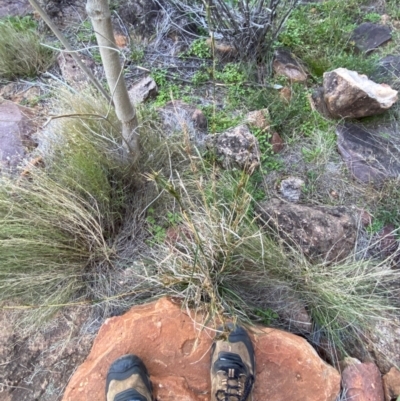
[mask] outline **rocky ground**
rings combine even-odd
[[[181,32],[191,32],[190,21],[182,15],[177,26],[166,21],[162,2],[129,1],[122,4],[111,2],[116,12],[113,16],[116,42],[126,60],[126,76],[132,103],[153,103],[165,132],[173,132],[184,125],[192,142],[200,149],[214,152],[223,168],[242,170],[252,174],[261,166],[264,173],[259,183],[264,196],[255,209],[260,226],[277,233],[284,242],[297,249],[310,260],[323,261],[327,265],[347,258],[389,261],[393,269],[399,269],[399,246],[398,179],[400,170],[399,113],[398,91],[400,87],[400,16],[388,16],[383,0],[366,5],[365,13],[379,20],[357,24],[350,42],[364,57],[375,57],[377,49],[391,49],[390,54],[382,54],[371,77],[338,66],[317,79],[305,62],[286,49],[276,48],[273,61],[275,82],[258,81],[282,100],[280,107],[291,112],[281,124],[276,123],[277,107],[231,106],[227,114],[230,83],[228,77],[216,90],[202,74],[212,67],[212,61],[198,52],[185,58],[180,56],[191,51],[194,38]],[[159,401],[177,398],[192,400],[208,400],[208,354],[212,338],[212,326],[201,331],[201,316],[192,317],[190,311],[182,311],[178,300],[163,298],[155,302],[133,308],[124,315],[105,320],[109,316],[126,312],[122,306],[106,313],[87,305],[69,306],[55,312],[52,318],[40,328],[28,329],[22,323],[26,312],[23,305],[5,303],[0,313],[0,399],[13,401],[32,400],[42,401],[104,399],[104,379],[107,367],[115,357],[127,352],[136,352],[149,367]],[[265,302],[266,309],[279,311],[281,327],[291,332],[257,326],[251,330],[256,350],[258,381],[255,388],[255,399],[282,400],[296,398],[300,400],[395,400],[400,394],[400,362],[399,321],[394,319],[378,326],[368,334],[367,349],[354,348],[353,358],[338,355],[340,351],[314,338],[319,334],[305,304],[287,296],[284,306],[279,295]],[[2,167],[17,172],[22,160],[30,159],[34,165],[42,161],[34,157],[38,137],[49,116],[49,85],[60,80],[79,92],[87,80],[70,56],[61,54],[51,68],[36,80],[2,81],[0,87],[0,147]],[[44,2],[49,14],[77,48],[91,44],[92,40],[83,1]],[[27,1],[0,1],[0,17],[33,13]],[[325,129],[330,135],[315,136],[306,119],[289,136],[284,125],[305,111],[320,130]],[[104,74],[95,48],[82,52],[82,61],[102,80]],[[235,48],[217,45],[216,50],[220,59],[235,59]],[[173,241],[183,233],[167,231],[166,241]],[[38,24],[50,41],[55,41],[44,25]],[[293,108],[301,96],[303,110]],[[210,108],[214,106],[219,115],[213,117]],[[241,98],[239,91],[232,98]]]

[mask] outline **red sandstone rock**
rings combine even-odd
[[[288,87],[283,87],[280,91],[279,90],[280,98],[288,103],[290,103],[292,96],[292,90]]]
[[[128,353],[135,353],[143,359],[151,375],[157,401],[183,400],[188,401],[205,401],[210,399],[210,384],[209,371],[210,349],[215,332],[209,328],[202,330],[201,324],[197,323],[195,315],[189,316],[179,305],[169,298],[163,298],[156,302],[133,308],[123,316],[108,319],[100,330],[90,354],[72,378],[64,394],[63,401],[105,401],[105,378],[110,364],[121,355]],[[256,381],[254,393],[254,401],[272,400],[277,401],[297,400],[308,401],[334,401],[339,392],[340,382],[339,373],[320,359],[313,348],[303,339],[295,335],[274,329],[257,327],[252,335],[256,356]]]
[[[383,376],[383,385],[385,397],[385,401],[391,401],[392,399],[396,399],[400,394],[400,370],[394,367],[392,367],[388,373]]]
[[[126,47],[128,42],[128,38],[124,35],[119,33],[114,33],[114,36],[115,42],[118,48],[122,48]]]
[[[357,401],[384,401],[384,396],[381,375],[376,365],[370,362],[368,363],[352,364],[345,368],[342,374],[342,386],[344,391],[346,391],[346,396],[348,400]]]
[[[272,146],[272,149],[274,153],[279,153],[283,150],[284,146],[284,143],[282,139],[278,133],[276,132],[275,131],[272,135],[270,142]]]

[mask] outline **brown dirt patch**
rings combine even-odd
[[[70,307],[58,312],[52,320],[39,329],[27,331],[18,326],[17,322],[22,318],[21,313],[4,309],[0,310],[0,325],[1,329],[0,336],[0,400],[5,401],[55,401],[60,400],[66,385],[78,365],[83,362],[89,351],[98,325],[89,326],[91,312],[89,308],[77,307]]]

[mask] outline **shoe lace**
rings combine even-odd
[[[231,401],[235,400],[240,401],[246,401],[252,389],[254,381],[254,375],[237,374],[235,369],[228,369],[228,372],[224,370],[219,371],[216,373],[222,373],[224,378],[220,381],[223,388],[218,390],[216,393],[216,399],[219,401]]]

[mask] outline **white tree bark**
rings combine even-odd
[[[86,6],[86,10],[91,20],[96,36],[105,73],[114,103],[117,116],[122,124],[123,150],[123,157],[128,163],[136,160],[139,154],[138,124],[136,112],[129,98],[123,73],[123,67],[120,62],[118,49],[115,42],[111,21],[111,16],[107,0],[87,0]]]

